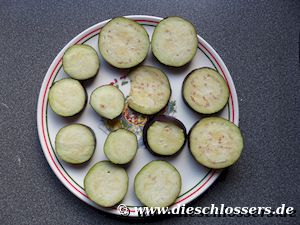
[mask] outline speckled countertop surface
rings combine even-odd
[[[300,1],[226,1],[214,0],[200,1],[196,0],[166,1],[98,1],[21,1],[2,1],[0,3],[0,140],[1,145],[0,162],[0,225],[17,224],[124,224],[136,222],[114,218],[86,205],[65,188],[51,170],[42,152],[37,135],[36,120],[36,109],[39,90],[44,76],[53,59],[63,46],[76,35],[93,24],[120,15],[140,14],[164,17],[171,15],[183,16],[194,23],[199,34],[217,50],[230,71],[236,86],[240,105],[240,126],[245,137],[245,150],[239,162],[225,171],[206,193],[192,203],[192,206],[208,206],[213,203],[217,205],[224,204],[228,206],[279,206],[283,203],[299,210],[300,202],[299,184],[300,130],[300,90],[299,55]],[[166,217],[157,219],[148,219],[139,222],[154,224],[241,224],[299,224],[299,211],[294,218],[259,217],[237,218]]]

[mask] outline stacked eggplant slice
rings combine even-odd
[[[130,19],[122,17],[118,17],[109,21],[101,30],[99,34],[98,44],[99,50],[104,60],[110,65],[119,69],[132,69],[127,73],[131,84],[129,96],[125,97],[121,90],[117,87],[109,84],[100,86],[91,93],[89,103],[97,115],[109,121],[113,121],[122,115],[127,101],[128,106],[136,112],[149,118],[143,129],[143,141],[146,148],[156,156],[163,157],[167,160],[156,159],[143,166],[134,178],[134,190],[139,201],[147,207],[163,207],[173,205],[181,191],[182,178],[179,172],[167,159],[180,153],[187,141],[191,153],[197,162],[205,167],[217,169],[228,167],[237,161],[241,154],[243,147],[243,138],[238,127],[230,121],[214,116],[227,105],[230,93],[226,82],[218,71],[210,68],[199,68],[188,73],[183,82],[181,91],[183,100],[188,107],[200,115],[213,116],[198,120],[188,133],[184,124],[177,118],[163,114],[172,95],[171,85],[167,76],[160,68],[144,65],[140,65],[147,57],[150,47],[149,35],[143,26]],[[102,207],[111,207],[122,201],[128,191],[128,174],[123,166],[135,159],[139,147],[137,136],[132,132],[122,127],[109,133],[103,147],[103,152],[108,160],[101,161],[92,166],[86,175],[84,181],[84,188],[89,198]],[[78,44],[70,47],[66,50],[62,60],[65,73],[71,77],[56,81],[50,89],[48,98],[49,104],[55,114],[64,117],[69,117],[77,115],[84,110],[87,102],[87,93],[81,81],[93,78],[100,72],[100,61],[97,52],[90,45]],[[179,17],[167,17],[159,22],[155,28],[151,40],[151,50],[158,62],[171,67],[182,67],[192,61],[197,51],[198,39],[194,26],[188,21]],[[92,129],[84,124],[74,123],[61,128],[55,137],[55,146],[56,152],[60,159],[71,164],[81,164],[90,160],[96,149],[96,137]]]

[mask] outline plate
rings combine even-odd
[[[144,147],[141,137],[143,125],[147,120],[147,118],[133,112],[126,106],[120,119],[114,123],[110,123],[102,119],[94,112],[89,104],[79,116],[71,118],[65,118],[55,115],[49,106],[48,99],[49,89],[54,82],[68,76],[64,72],[62,66],[62,57],[67,48],[75,44],[87,44],[91,46],[98,52],[101,63],[99,74],[91,81],[83,82],[89,97],[93,89],[104,84],[111,84],[119,87],[122,92],[127,96],[130,89],[130,83],[127,77],[128,70],[122,70],[114,68],[106,63],[101,56],[98,49],[98,36],[100,29],[110,20],[106,20],[95,25],[85,30],[70,41],[60,52],[53,61],[46,74],[41,87],[37,109],[37,124],[39,137],[43,152],[51,168],[58,178],[65,186],[69,190],[80,199],[92,206],[109,213],[119,215],[117,207],[105,208],[98,206],[88,198],[83,188],[83,183],[84,177],[93,164],[106,158],[103,151],[103,145],[109,131],[114,128],[122,126],[135,132],[139,138],[139,148],[136,156],[132,162],[126,166],[129,178],[129,185],[127,194],[121,203],[128,207],[131,217],[139,216],[133,207],[141,205],[134,193],[133,183],[135,175],[146,163],[156,159],[165,159],[172,163],[178,170],[182,177],[182,190],[173,207],[179,204],[183,205],[189,203],[203,193],[217,178],[220,174],[222,170],[215,170],[206,168],[198,164],[193,158],[186,145],[182,152],[175,157],[165,158],[154,156]],[[229,72],[221,58],[213,48],[202,38],[198,35],[198,49],[196,55],[191,63],[181,68],[170,68],[159,63],[152,55],[150,51],[146,59],[142,64],[155,66],[161,68],[168,76],[171,84],[172,94],[169,104],[164,113],[175,117],[182,121],[189,131],[193,124],[202,117],[192,111],[185,105],[181,96],[181,87],[183,80],[187,74],[195,68],[206,67],[210,67],[216,69],[223,76],[227,83],[230,91],[230,97],[227,106],[217,115],[229,120],[237,125],[239,120],[239,113],[237,96],[234,84]],[[97,141],[97,145],[95,153],[90,161],[82,165],[76,166],[65,163],[59,159],[55,152],[54,145],[55,137],[60,128],[68,124],[77,122],[87,125],[93,129],[96,135]],[[151,16],[135,15],[125,16],[143,25],[149,34],[150,38],[155,27],[162,18]]]

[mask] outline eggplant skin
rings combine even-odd
[[[49,102],[49,101],[48,99],[48,103],[50,107],[55,114],[65,118],[71,118],[75,117],[80,116],[82,112],[83,112],[86,107],[88,100],[88,94],[85,87],[81,84],[83,83],[79,81],[81,80],[77,80],[82,86],[84,90],[85,94],[85,102],[81,110],[78,112],[72,115],[68,116],[63,116],[59,114],[56,113],[52,108]],[[66,79],[71,79],[76,80],[72,78],[63,78],[63,79],[56,81],[52,84],[49,90],[50,92],[50,89],[54,86],[56,82]]]
[[[155,116],[149,119],[146,123],[143,129],[143,141],[146,147],[153,155],[158,156],[168,157],[171,156],[175,156],[181,152],[185,145],[187,140],[187,132],[185,127],[183,123],[179,120],[174,117],[166,115],[158,115],[160,116]],[[162,155],[155,152],[151,149],[148,143],[147,136],[147,132],[154,122],[158,122],[156,121],[161,122],[171,123],[182,129],[184,134],[184,142],[181,147],[175,154],[171,155]]]
[[[206,116],[211,116],[221,111],[226,107],[228,103],[223,106],[224,107],[214,112],[210,113],[201,113],[197,111],[189,105],[185,98],[184,93],[184,85],[187,80],[191,74],[195,71],[199,69],[213,69],[209,67],[200,67],[202,68],[197,68],[188,73],[185,78],[182,84],[181,92],[182,98],[185,104],[186,105],[193,111],[196,113],[205,117]]]

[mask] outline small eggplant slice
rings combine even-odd
[[[65,117],[69,117],[73,116],[77,114],[83,110],[86,104],[87,99],[86,92],[84,88],[79,81],[70,78],[66,78],[55,82],[50,89],[48,98],[50,106],[54,112],[58,115]]]
[[[165,115],[161,115],[153,118],[146,123],[143,130],[143,138],[145,146],[152,152],[155,154],[163,156],[170,156],[175,154],[179,152],[183,148],[186,141],[186,129],[183,123],[177,119],[173,117]]]
[[[174,203],[178,196],[181,190],[181,183],[182,183],[180,174],[174,166],[168,162],[160,160],[156,160],[149,163],[142,168],[135,177],[134,182],[134,187],[135,193],[137,197],[145,206],[152,207],[165,207],[169,206]]]
[[[127,193],[128,187],[128,177],[127,173],[124,168],[119,166],[115,165],[108,161],[100,161],[93,166],[88,172],[84,179],[84,188],[89,198],[97,204],[103,207],[111,207],[115,205],[121,201]]]
[[[125,164],[131,161],[135,156],[137,151],[138,145],[138,143],[136,135],[130,131],[122,128],[111,132],[108,136],[104,144],[104,152],[106,156],[109,160],[115,164]]]
[[[92,129],[85,125],[81,124],[72,124],[64,127],[60,129],[56,136],[55,141],[55,148],[58,155],[61,159],[68,163],[75,164],[80,164],[85,162],[89,160],[93,155],[95,150],[96,144],[96,140],[95,135]]]
[[[210,68],[203,68],[197,69],[188,74],[183,83],[182,90],[183,99],[188,106],[195,111],[202,114],[212,114],[217,112],[224,108],[224,107],[228,101],[229,95],[229,90],[227,85],[225,81],[221,75],[215,70]]]
[[[90,104],[95,111],[101,116],[103,117],[111,120],[121,115],[125,105],[125,98],[122,92],[116,87],[112,85],[104,85],[95,89],[92,93],[90,99]]]
[[[119,68],[130,68],[135,66],[141,63],[146,57],[148,53],[150,42],[148,34],[144,27],[132,20],[122,17],[117,17],[108,22],[100,31],[98,44],[101,54],[106,61],[113,66]]]
[[[94,77],[98,72],[100,65],[100,63],[99,58],[97,53],[91,46],[83,44],[76,44],[67,49],[65,53],[64,54],[62,62],[64,71],[71,77],[74,79],[81,80],[85,80]]]
[[[142,114],[148,115],[152,115],[157,113],[167,106],[171,95],[171,89],[169,81],[166,75],[159,69],[154,67],[148,66],[141,66],[133,70],[129,75],[131,82],[131,88],[129,97],[128,102],[130,108]]]
[[[218,169],[227,167],[235,163],[239,158],[241,154],[243,147],[243,138],[241,134],[240,130],[236,125],[229,121],[222,118],[216,117],[208,117],[201,120],[194,125],[190,132],[189,137],[189,146],[190,150],[196,161],[205,166],[211,168]]]
[[[162,63],[169,66],[178,67],[185,65],[193,59],[195,55],[197,50],[198,42],[196,31],[193,25],[188,21],[182,18],[178,17],[168,17],[159,22],[154,31],[152,36],[151,43],[152,51],[155,57]]]

